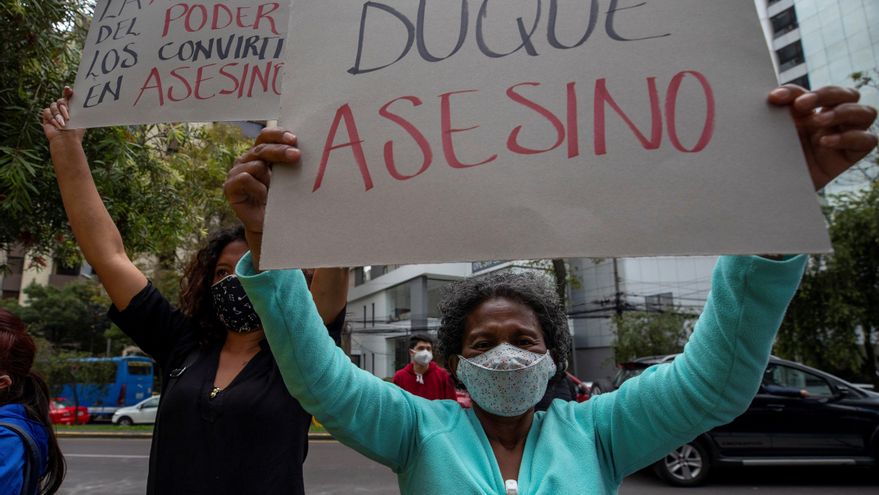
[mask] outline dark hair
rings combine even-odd
[[[217,262],[223,250],[231,243],[237,241],[246,241],[243,225],[225,229],[213,233],[209,238],[206,245],[198,251],[188,265],[180,282],[181,290],[179,300],[179,307],[181,311],[192,319],[200,342],[204,344],[211,342],[222,342],[226,339],[227,329],[217,317],[213,307],[213,301],[210,291]]]
[[[447,286],[440,304],[441,322],[438,332],[438,354],[444,356],[446,369],[450,367],[448,359],[461,353],[465,334],[466,319],[479,305],[488,300],[496,298],[506,298],[527,306],[534,312],[543,333],[547,348],[558,368],[554,380],[564,375],[570,353],[571,340],[567,320],[567,316],[555,290],[548,283],[547,278],[532,272],[518,273],[505,272],[470,278],[459,281]]]
[[[41,480],[39,494],[53,494],[58,490],[64,478],[66,469],[65,461],[49,417],[49,390],[44,380],[31,369],[36,355],[36,346],[34,340],[26,331],[24,323],[16,316],[4,309],[0,309],[0,374],[8,374],[13,382],[10,386],[0,391],[0,405],[16,403],[23,405],[28,417],[43,424],[48,438],[48,466]]]
[[[434,340],[430,336],[423,334],[414,334],[410,336],[409,341],[408,349],[414,349],[420,342],[424,342],[429,343],[432,347],[434,344]]]

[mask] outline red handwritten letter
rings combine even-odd
[[[542,149],[533,149],[524,147],[518,143],[518,138],[523,126],[519,126],[515,127],[508,137],[507,144],[507,148],[511,151],[515,153],[527,155],[539,154],[553,150],[559,147],[565,139],[565,130],[561,121],[554,114],[544,107],[516,92],[516,88],[523,86],[531,86],[535,87],[540,86],[540,83],[532,82],[525,82],[509,87],[506,93],[510,99],[534,111],[546,119],[554,128],[556,134],[556,138],[554,144],[548,148]]]
[[[478,125],[467,128],[452,128],[451,123],[451,118],[450,97],[455,94],[472,93],[478,92],[478,90],[462,90],[441,94],[441,130],[444,155],[448,164],[454,168],[468,168],[488,163],[493,161],[497,158],[496,154],[492,155],[487,159],[477,163],[471,164],[465,164],[459,161],[455,153],[452,138],[452,133],[463,132],[478,128]]]
[[[373,182],[369,173],[362,145],[363,140],[360,138],[353,114],[348,104],[345,104],[337,110],[336,114],[327,137],[322,157],[318,174],[312,192],[317,191],[321,186],[330,154],[334,150],[346,147],[351,147],[355,159],[358,165],[365,184],[365,190],[367,191],[373,188]],[[336,134],[343,119],[344,119],[348,135],[350,141],[336,145],[334,144]]]
[[[649,95],[651,104],[652,121],[651,138],[648,140],[614,100],[607,89],[605,79],[596,80],[594,104],[594,119],[595,147],[596,155],[603,155],[607,153],[606,142],[605,104],[609,104],[614,111],[623,119],[641,143],[644,148],[648,150],[658,149],[661,143],[662,131],[662,118],[660,110],[660,102],[656,86],[656,77],[651,77],[647,79]]]
[[[713,136],[716,112],[716,105],[713,90],[710,84],[703,74],[695,71],[685,71],[677,74],[670,83],[666,98],[666,114],[669,137],[674,147],[680,151],[694,153],[702,151],[709,143]],[[701,136],[695,146],[691,149],[686,149],[680,141],[677,133],[676,112],[678,94],[682,80],[687,74],[696,78],[702,87],[706,98],[706,117]]]
[[[401,100],[408,101],[417,107],[421,105],[422,101],[416,97],[412,96],[406,96],[392,100],[380,108],[379,114],[383,117],[394,122],[404,129],[413,139],[420,148],[424,158],[420,169],[415,173],[411,175],[406,175],[399,172],[394,159],[393,150],[393,141],[387,141],[384,146],[384,155],[386,166],[391,176],[399,181],[410,179],[419,175],[428,169],[432,162],[432,151],[429,143],[422,133],[409,121],[391,112],[388,108],[394,103]]]

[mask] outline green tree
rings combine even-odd
[[[793,301],[781,329],[775,348],[778,355],[799,361],[851,379],[869,381],[879,386],[875,349],[879,335],[879,181],[875,181],[862,191],[834,197],[828,209],[829,230],[834,249],[833,255],[813,256],[799,292]]]
[[[39,117],[40,109],[60,96],[63,85],[73,82],[93,6],[90,0],[2,0],[0,11],[0,39],[4,39],[4,49],[0,53],[0,137],[0,251],[21,244],[42,265],[50,255],[72,265],[78,261],[78,253],[63,210]],[[155,125],[91,129],[86,133],[84,147],[91,164],[95,181],[132,257],[144,254],[156,255],[162,268],[177,269],[177,252],[202,239],[207,230],[228,221],[229,216],[222,202],[222,179],[232,160],[247,143],[236,129],[226,126],[163,125]]]
[[[638,357],[671,354],[681,352],[688,337],[689,322],[696,318],[692,315],[676,311],[649,312],[645,311],[627,311],[613,317],[613,321],[615,332],[614,357],[617,363],[626,362]]]
[[[28,326],[30,332],[44,338],[55,346],[66,349],[83,351],[95,355],[104,351],[106,341],[104,335],[111,325],[106,314],[109,301],[99,285],[91,280],[69,284],[60,289],[53,287],[34,284],[25,289],[28,299],[28,305],[21,307],[19,315]]]

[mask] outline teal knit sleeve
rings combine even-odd
[[[370,458],[388,466],[396,472],[403,470],[410,456],[416,430],[416,407],[404,391],[355,366],[328,334],[300,270],[282,270],[254,273],[249,252],[239,262],[236,272],[261,319],[268,342],[289,392],[339,440]]]
[[[596,396],[591,404],[599,452],[618,483],[627,475],[656,461],[675,448],[716,426],[728,423],[746,410],[758,389],[774,338],[803,273],[806,257],[800,256],[778,261],[754,257],[721,257],[714,271],[709,298],[683,353],[671,363],[651,367],[639,376],[626,382],[615,393]]]

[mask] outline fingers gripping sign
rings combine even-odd
[[[44,132],[49,142],[60,136],[80,141],[84,134],[84,129],[69,129],[67,126],[70,120],[69,105],[70,98],[73,96],[73,90],[69,87],[65,87],[61,98],[52,103],[47,107],[42,110],[41,117]]]
[[[815,188],[820,189],[869,153],[877,146],[877,137],[868,130],[877,117],[876,109],[858,103],[860,96],[858,90],[833,86],[825,87],[812,91],[793,85],[785,85],[770,93],[769,102],[781,106],[789,106],[797,129]]]
[[[295,135],[285,129],[275,128],[268,128],[263,130],[257,138],[252,148],[236,159],[228,174],[224,187],[224,193],[234,212],[244,225],[255,266],[258,266],[266,203],[272,175],[272,166],[292,166],[298,164],[300,156]]]

